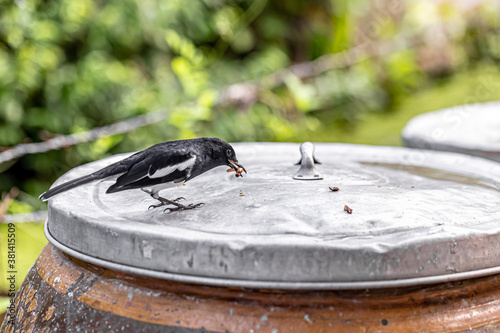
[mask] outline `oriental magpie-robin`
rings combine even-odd
[[[236,170],[236,176],[240,176],[245,169],[238,162],[232,146],[219,138],[199,138],[197,139],[171,141],[157,144],[88,175],[69,181],[61,185],[52,188],[40,195],[40,199],[45,201],[58,194],[90,182],[117,176],[116,182],[107,189],[106,193],[112,193],[120,191],[139,188],[151,195],[154,199],[159,200],[161,204],[149,206],[154,208],[166,205],[173,205],[177,207],[165,209],[171,211],[198,208],[203,203],[184,205],[177,202],[183,197],[173,200],[169,200],[159,196],[159,191],[167,188],[176,186],[218,166],[227,165],[231,167],[228,171]]]

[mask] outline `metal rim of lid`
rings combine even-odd
[[[62,244],[52,237],[48,229],[48,221],[46,220],[44,224],[44,232],[47,239],[50,243],[63,252],[73,257],[98,266],[126,273],[165,280],[203,285],[207,285],[219,287],[233,287],[263,289],[298,290],[349,290],[372,289],[400,288],[421,285],[427,285],[443,283],[483,277],[491,275],[500,274],[500,266],[471,271],[440,275],[412,278],[393,280],[358,281],[346,282],[294,282],[251,280],[216,278],[179,274],[165,272],[125,265],[105,260],[90,256],[72,249]]]

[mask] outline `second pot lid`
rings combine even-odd
[[[500,162],[500,102],[491,102],[458,106],[424,114],[417,116],[408,122],[402,132],[402,136],[405,143],[408,147],[434,150],[458,152],[491,159]]]

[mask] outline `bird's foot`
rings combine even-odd
[[[177,203],[181,200],[185,200],[185,198],[183,197],[179,197],[173,200],[170,200],[162,197],[158,197],[157,200],[161,201],[160,202],[159,204],[149,206],[148,209],[161,207],[166,205],[170,205],[177,206],[174,208],[167,208],[163,211],[165,212],[170,211],[168,212],[183,210],[187,210],[197,208],[204,204],[205,203],[203,203],[184,205]]]
[[[156,199],[160,201],[160,203],[156,205],[150,205],[148,208],[148,210],[152,208],[156,208],[167,205],[177,205],[178,201],[182,200],[186,200],[185,199],[184,197],[179,197],[173,200],[171,200],[161,197],[159,197]]]
[[[188,210],[197,208],[205,204],[203,203],[200,203],[196,204],[192,204],[186,205],[176,204],[176,207],[174,208],[167,208],[163,211],[166,212],[168,211],[169,213],[175,211]]]

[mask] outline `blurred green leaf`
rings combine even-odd
[[[11,214],[29,213],[29,212],[33,211],[33,209],[30,205],[19,201],[14,199],[11,202],[8,209],[8,213]]]
[[[314,101],[316,93],[314,87],[310,85],[303,84],[299,78],[292,74],[290,74],[285,77],[285,82],[286,86],[290,89],[292,96],[298,109],[302,111],[310,111],[313,106]]]

